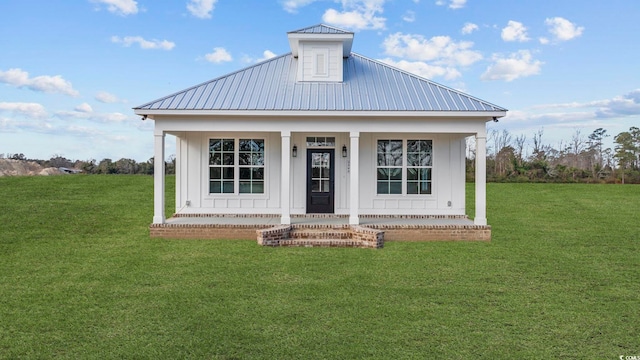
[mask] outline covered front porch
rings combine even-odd
[[[336,162],[331,167],[332,207],[329,214],[333,222],[348,225],[367,225],[376,219],[387,219],[385,226],[400,219],[462,219],[466,222],[458,225],[487,225],[486,216],[485,168],[486,138],[483,127],[479,127],[476,134],[456,133],[447,128],[434,132],[393,132],[389,127],[389,133],[352,131],[319,129],[312,131],[297,131],[265,129],[255,133],[183,131],[155,131],[155,198],[154,225],[177,225],[189,218],[216,216],[220,219],[248,217],[257,225],[295,225],[302,219],[313,219],[316,212],[310,209],[308,201],[312,166],[310,154],[315,151],[328,152]],[[264,192],[259,194],[225,194],[212,194],[209,188],[207,149],[209,143],[219,137],[242,138],[263,138],[266,158]],[[376,146],[385,141],[383,136],[395,138],[406,147],[411,138],[432,139],[434,151],[434,166],[430,170],[428,181],[429,190],[428,195],[409,193],[407,179],[403,177],[402,192],[387,195],[376,189],[376,169]],[[165,137],[168,133],[177,137],[176,212],[180,215],[165,219],[164,171]],[[464,136],[475,136],[476,154],[475,213],[471,221],[464,215]],[[319,134],[335,139],[331,146],[312,148],[305,144],[311,135]],[[339,127],[323,121],[324,126]],[[406,128],[416,123],[407,121]],[[228,220],[217,221],[223,226]],[[427,225],[444,225],[436,222]],[[403,173],[408,173],[406,164]]]

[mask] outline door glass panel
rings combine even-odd
[[[312,153],[311,165],[312,183],[312,192],[329,192],[330,184],[330,153]]]

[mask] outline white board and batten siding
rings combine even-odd
[[[377,133],[360,133],[359,213],[365,215],[465,215],[465,166],[464,162],[465,136],[460,134],[397,133],[392,135]],[[176,212],[186,214],[280,214],[281,160],[281,138],[278,132],[184,132],[175,134],[177,138],[176,201]],[[376,157],[377,139],[397,139],[425,139],[433,141],[433,190],[431,195],[376,195]],[[208,144],[210,138],[265,138],[265,194],[209,194]],[[290,207],[291,214],[306,214],[306,136],[326,136],[335,137],[335,214],[349,215],[349,182],[350,170],[349,157],[341,157],[342,145],[349,147],[349,133],[291,133],[291,145],[297,145],[298,157],[291,158],[290,195],[291,202]],[[284,149],[290,153],[292,149]]]
[[[179,165],[176,171],[176,212],[187,214],[280,214],[280,154],[281,142],[279,133],[247,132],[187,132],[176,134],[177,163]],[[208,161],[209,147],[209,141],[213,138],[259,138],[265,140],[265,190],[263,194],[209,194],[209,165]]]
[[[298,62],[298,79],[304,82],[310,81],[321,82],[343,82],[343,65],[342,42],[314,41],[306,41],[299,44],[299,59],[303,60]]]

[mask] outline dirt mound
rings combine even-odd
[[[44,175],[57,175],[62,173],[59,169],[55,168],[44,168],[36,162],[20,160],[6,159],[0,159],[0,177],[5,176],[21,176]]]

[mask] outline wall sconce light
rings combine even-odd
[[[347,157],[347,149],[346,145],[343,145],[342,150],[342,157]]]
[[[292,157],[297,157],[297,145],[294,145],[292,149]]]

